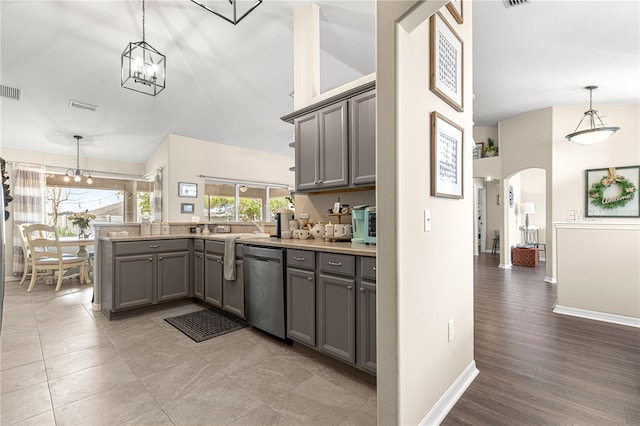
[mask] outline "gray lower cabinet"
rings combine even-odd
[[[224,251],[225,243],[220,241],[206,241],[204,256],[204,293],[203,300],[207,303],[213,306],[221,309],[243,319],[246,319],[245,311],[244,290],[244,278],[242,252],[242,246],[236,243],[236,258],[235,262],[236,274],[236,280],[232,281],[224,279]]]
[[[189,239],[176,239],[174,240],[159,240],[120,242],[100,241],[101,271],[101,287],[103,302],[103,310],[110,319],[112,313],[178,299],[188,298],[191,294],[190,287],[191,271]]]
[[[353,185],[370,185],[375,184],[376,180],[376,96],[375,89],[358,95],[349,100],[349,137],[351,168],[351,181]]]
[[[355,323],[355,297],[354,292],[355,280],[347,278],[323,274],[319,274],[318,281],[318,295],[317,299],[318,319],[318,349],[350,364],[355,364],[356,344],[355,334],[356,330]]]
[[[293,340],[312,346],[316,346],[316,286],[315,271],[287,268],[287,337]],[[310,256],[314,256],[313,252]]]
[[[153,255],[149,254],[120,256],[114,258],[113,303],[112,309],[116,311],[125,309],[150,305],[154,303],[153,294],[154,283],[153,274],[154,268]]]
[[[204,300],[205,267],[204,252],[194,252],[194,297],[200,300]]]
[[[236,260],[235,264],[236,270],[236,280],[234,281],[223,280],[223,304],[222,309],[234,315],[243,319],[246,319],[245,312],[244,278],[243,265],[244,264],[243,260]]]
[[[357,295],[358,317],[358,366],[363,369],[375,375],[377,368],[376,333],[376,322],[377,318],[376,309],[376,284],[372,282],[361,281],[359,285],[359,290]]]
[[[206,253],[205,258],[205,275],[204,296],[204,300],[211,305],[222,309],[223,272],[223,256],[216,254]]]

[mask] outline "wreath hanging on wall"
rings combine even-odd
[[[592,184],[588,192],[591,199],[591,203],[596,206],[609,210],[625,206],[628,203],[634,198],[637,189],[633,183],[623,176],[617,175],[615,168],[608,168],[608,175],[603,177],[602,179]],[[604,198],[604,191],[613,184],[616,184],[620,191],[618,195],[610,198]]]

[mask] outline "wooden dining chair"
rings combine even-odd
[[[58,275],[57,285],[55,291],[60,290],[65,271],[71,268],[79,268],[80,272],[79,279],[87,284],[91,283],[88,276],[86,266],[86,259],[78,256],[64,256],[61,249],[59,238],[56,227],[43,224],[32,224],[26,226],[24,230],[26,235],[28,244],[31,254],[31,266],[32,274],[30,284],[26,292],[31,292],[35,284],[39,270],[44,270],[57,271]]]
[[[28,224],[17,224],[16,228],[21,244],[24,259],[23,272],[22,278],[19,285],[23,285],[30,270],[31,264],[31,256],[27,238],[25,233],[25,229]]]

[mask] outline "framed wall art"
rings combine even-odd
[[[179,182],[179,189],[178,196],[181,197],[189,197],[196,198],[197,196],[197,184],[195,183]]]
[[[458,24],[462,24],[463,22],[463,1],[461,0],[451,0],[446,6]]]
[[[431,116],[431,195],[437,197],[456,198],[460,199],[463,198],[463,128],[438,113],[434,111]]]
[[[590,169],[585,171],[586,192],[585,197],[585,217],[640,217],[640,198],[638,194],[638,188],[640,184],[640,166],[631,166],[627,167],[613,167],[597,169]]]
[[[430,89],[457,111],[463,112],[463,42],[451,26],[445,19],[440,12],[438,12],[430,17],[430,23],[431,30],[430,37]]]
[[[193,214],[194,212],[194,203],[181,203],[181,213],[186,214]]]

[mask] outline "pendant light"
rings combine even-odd
[[[578,144],[594,144],[603,141],[608,138],[620,129],[619,127],[607,127],[592,106],[592,91],[598,88],[598,86],[586,86],[585,89],[589,90],[590,103],[589,110],[585,112],[574,132],[566,135],[566,139],[567,139]],[[589,128],[584,130],[578,130],[587,115],[589,118]]]
[[[165,89],[166,63],[166,57],[146,42],[145,25],[145,0],[142,0],[142,41],[138,42],[130,42],[121,55],[121,87],[149,95],[155,96]]]
[[[194,3],[234,25],[236,25],[257,7],[261,4],[263,0],[241,0],[243,1],[235,0],[218,1],[196,0],[190,0]],[[221,4],[231,8],[225,11]],[[238,10],[238,3],[240,3],[240,10]],[[229,6],[225,4],[229,2]]]
[[[72,177],[75,183],[80,183],[83,177],[86,178],[86,183],[90,185],[93,183],[92,177],[90,172],[86,170],[80,170],[79,165],[79,146],[80,140],[84,138],[79,135],[74,135],[77,145],[77,162],[76,169],[68,169],[63,179],[66,182],[70,182]]]

